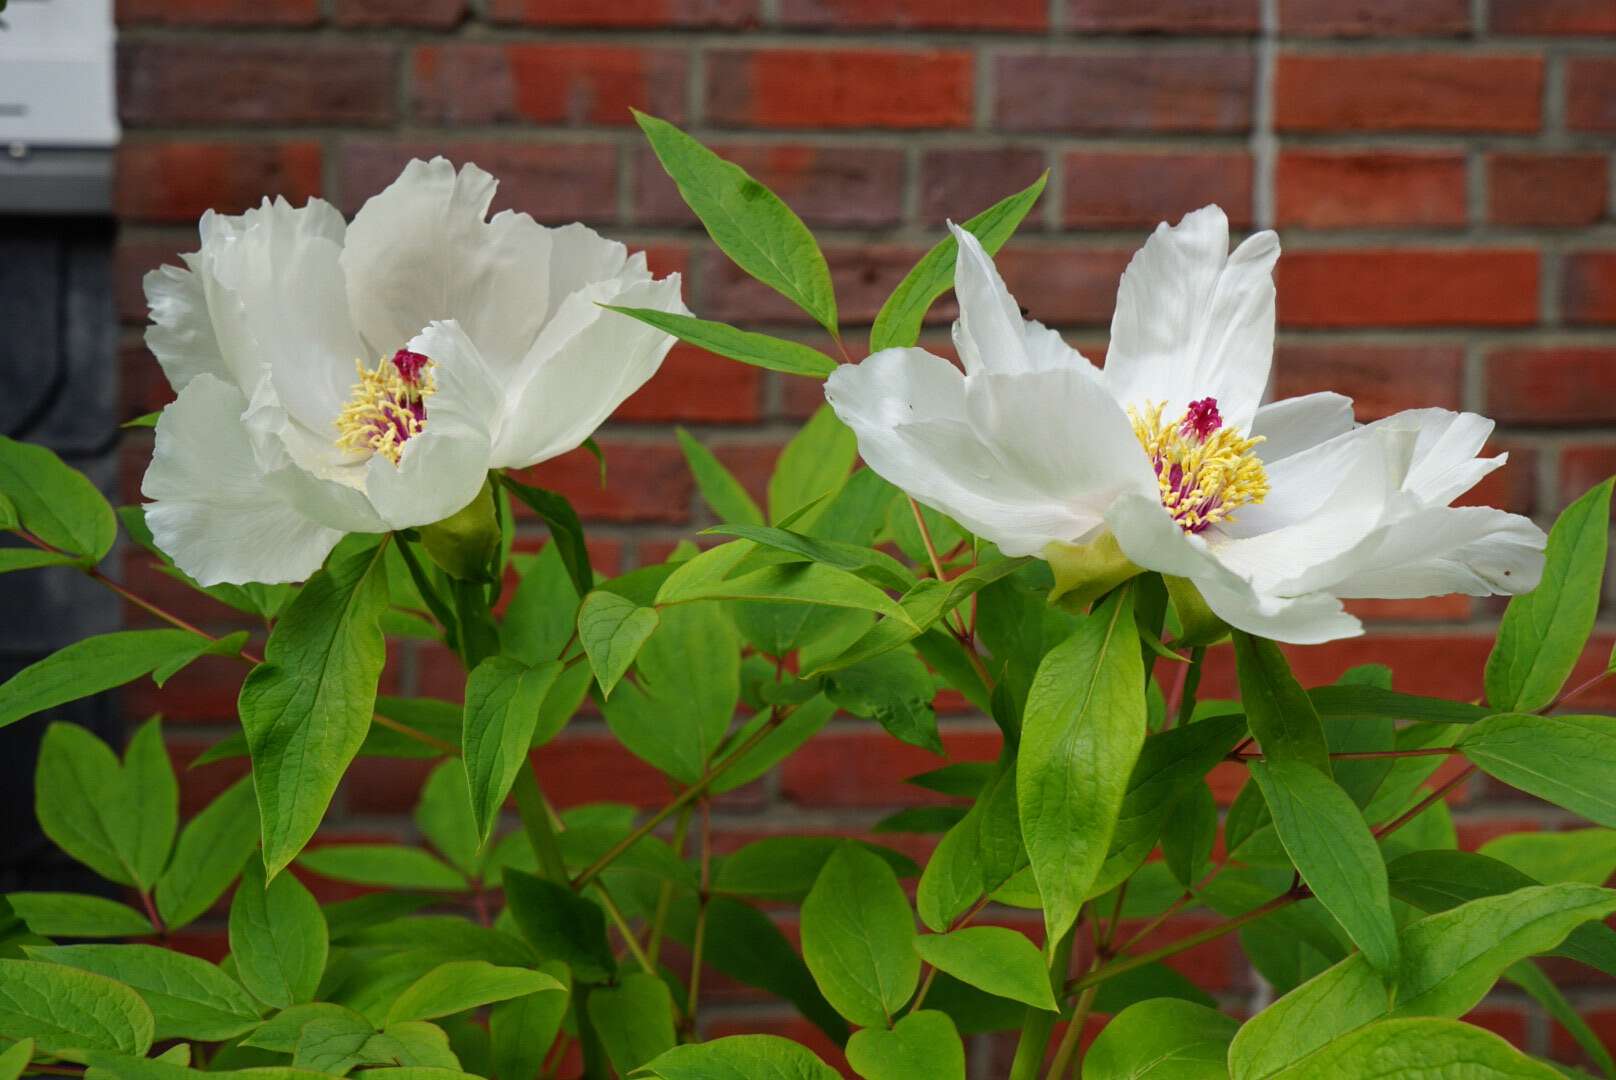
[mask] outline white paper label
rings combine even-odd
[[[119,140],[114,81],[114,27],[111,0],[11,0],[0,16],[0,143],[56,147],[111,146]]]

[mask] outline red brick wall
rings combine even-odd
[[[1616,145],[1616,4],[1609,0],[263,0],[121,0],[120,270],[128,413],[158,407],[166,390],[139,342],[141,272],[193,244],[193,220],[206,207],[237,211],[267,192],[326,197],[351,212],[412,154],[474,159],[503,178],[500,202],[554,222],[580,218],[651,251],[656,266],[685,271],[691,308],[714,318],[760,321],[808,337],[811,329],[774,294],[744,280],[709,246],[641,143],[626,111],[633,104],[683,124],[774,186],[823,236],[847,322],[867,321],[946,216],[965,217],[1051,168],[1050,191],[1001,261],[1019,300],[1082,346],[1102,347],[1119,271],[1152,225],[1215,199],[1239,226],[1280,228],[1278,394],[1334,388],[1355,396],[1365,418],[1427,403],[1493,414],[1512,459],[1475,497],[1544,519],[1616,465],[1616,245],[1610,160]],[[654,559],[706,521],[672,438],[673,424],[690,425],[756,488],[780,443],[818,400],[815,386],[679,349],[604,435],[612,486],[601,492],[581,455],[540,468],[541,482],[567,490],[592,525],[598,564],[611,571]],[[839,722],[771,778],[727,798],[718,819],[726,845],[775,829],[859,829],[922,794],[897,782],[932,762],[858,722]],[[1372,636],[1294,654],[1305,677],[1324,681],[1352,662],[1390,661],[1403,689],[1474,697],[1497,603],[1447,599],[1355,604]],[[614,751],[596,719],[584,717],[543,760],[554,793],[565,803],[606,797],[655,804],[665,795],[649,771]],[[167,694],[130,693],[132,714],[162,708],[185,757],[230,728],[237,670],[213,660],[176,679]],[[364,766],[340,798],[330,828],[349,835],[402,834],[421,769]],[[1461,821],[1464,843],[1561,819],[1504,791],[1471,787]],[[1230,939],[1186,955],[1185,967],[1234,1006],[1251,1006],[1253,986]],[[460,680],[446,657],[404,645],[387,679],[397,688],[455,696]],[[1542,1052],[1552,1045],[1545,1019],[1506,997],[1487,1016],[1506,1035]],[[713,1031],[765,1027],[780,1015],[720,983]],[[944,719],[949,745],[962,756],[990,757],[997,742],[983,719],[957,712]],[[137,564],[135,581],[221,628],[229,623]],[[150,444],[146,433],[129,436],[124,488],[133,499]],[[192,802],[222,784],[226,768],[188,775]],[[1207,690],[1230,687],[1223,657]],[[1614,624],[1608,616],[1597,646],[1608,654]],[[1594,1015],[1616,1037],[1616,1008]],[[946,304],[929,333],[946,340]]]

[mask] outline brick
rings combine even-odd
[[[1279,57],[1275,87],[1275,127],[1281,131],[1333,131],[1534,132],[1540,128],[1543,76],[1542,60],[1538,57],[1441,53],[1400,53],[1380,55],[1328,54],[1287,54]]]
[[[1616,1043],[1616,1009],[1609,1006],[1578,1009],[1580,1013],[1598,1039],[1607,1047]],[[1551,1028],[1552,1050],[1554,1059],[1558,1061],[1595,1067],[1595,1063],[1589,1059],[1570,1033],[1556,1023]]]
[[[476,163],[501,181],[491,211],[510,209],[527,212],[543,223],[557,225],[576,220],[599,224],[614,220],[617,212],[617,152],[612,146],[599,143],[536,143],[511,141],[411,140],[399,142],[378,139],[346,140],[338,153],[340,205],[349,214],[356,212],[365,200],[390,184],[411,158],[429,159],[440,154],[459,164]]]
[[[996,261],[1011,292],[1032,318],[1054,325],[1072,324],[1109,325],[1121,275],[1132,255],[1132,251],[1111,249],[1063,249],[1019,247],[1002,251]],[[943,309],[952,318],[952,309]]]
[[[626,442],[605,438],[599,440],[608,461],[608,487],[601,487],[598,461],[586,450],[579,449],[519,472],[522,482],[557,491],[567,496],[583,519],[617,522],[684,522],[688,517],[694,487],[680,450],[675,445]]]
[[[459,25],[467,16],[467,0],[337,0],[333,20],[340,26],[352,28],[389,27],[397,26],[436,30],[449,30]]]
[[[729,49],[713,51],[707,55],[706,110],[709,121],[720,126],[738,127],[843,129],[850,128],[925,129],[966,127],[972,120],[972,56],[956,50],[843,49]]]
[[[1252,221],[1252,161],[1247,153],[1071,152],[1063,157],[1064,181],[1063,221],[1068,228],[1101,228],[1152,227],[1159,222],[1180,220],[1186,213],[1212,202],[1223,208],[1236,228],[1248,227]]]
[[[1502,1004],[1485,1004],[1470,1011],[1461,1018],[1464,1022],[1488,1030],[1504,1039],[1519,1049],[1530,1049],[1529,1034],[1529,1017],[1523,1009]]]
[[[1335,391],[1353,398],[1356,419],[1363,422],[1382,418],[1400,410],[1434,406],[1458,410],[1462,403],[1464,352],[1459,345],[1391,346],[1387,345],[1284,343],[1276,350],[1273,394],[1276,400],[1323,391]]]
[[[1567,322],[1575,324],[1616,324],[1616,252],[1595,252],[1573,253],[1565,257],[1562,272],[1562,314]]]
[[[1499,818],[1465,818],[1456,822],[1460,850],[1475,851],[1489,841],[1508,835],[1540,831],[1541,822],[1519,816]]]
[[[1616,423],[1616,348],[1588,346],[1506,348],[1494,351],[1486,359],[1486,413],[1504,424],[1560,425],[1590,425]]]
[[[796,144],[749,144],[711,143],[712,150],[743,168],[790,205],[806,221],[812,225],[853,228],[877,228],[893,226],[901,219],[906,156],[901,149],[849,144],[821,147]],[[651,225],[695,226],[697,221],[648,147],[642,148],[636,161],[636,223]]]
[[[1045,0],[998,0],[993,4],[976,0],[782,0],[778,17],[781,26],[793,29],[849,29],[1023,31],[1035,32],[1047,29],[1048,6]]]
[[[115,7],[116,20],[119,26],[158,25],[256,26],[305,27],[317,24],[321,18],[319,0],[289,0],[283,3],[264,3],[259,0],[127,0],[117,0]]]
[[[1616,444],[1579,444],[1564,448],[1560,453],[1559,472],[1558,506],[1563,507],[1609,477],[1616,474]],[[1612,517],[1616,520],[1616,509]]]
[[[854,726],[838,726],[822,731],[783,763],[780,778],[782,797],[799,805],[819,807],[888,807],[935,803],[946,800],[932,792],[902,782],[907,778],[946,763],[927,751],[897,742],[873,724]],[[996,729],[943,729],[943,739],[950,761],[994,759],[1002,738]]]
[[[1493,34],[1549,35],[1616,35],[1616,8],[1606,0],[1491,0],[1487,28]]]
[[[144,323],[147,319],[147,307],[142,282],[144,275],[164,264],[180,266],[179,252],[196,250],[199,246],[196,230],[192,229],[166,238],[132,238],[127,235],[120,236],[113,253],[114,297],[118,316],[123,322]]]
[[[192,764],[206,749],[229,736],[176,736],[170,728],[165,733],[165,741],[180,787],[180,813],[187,820],[198,813],[233,784],[250,773],[249,759],[245,756],[220,760],[198,767]]]
[[[1608,158],[1599,154],[1497,154],[1488,156],[1489,220],[1497,224],[1531,226],[1579,226],[1595,224],[1605,218],[1609,191]]]
[[[519,122],[573,126],[633,124],[630,108],[639,108],[675,122],[683,121],[687,65],[686,55],[679,50],[608,45],[534,44],[481,44],[425,45],[416,50],[411,61],[414,114],[423,121],[444,124]]]
[[[1047,166],[1046,154],[1040,148],[1007,146],[991,148],[948,148],[925,150],[920,159],[919,194],[921,220],[929,225],[940,225],[946,220],[962,221],[991,206],[1007,196],[1032,184]],[[1041,218],[1040,209],[1035,207],[1017,231],[1038,230]]]
[[[1566,124],[1572,130],[1607,134],[1616,133],[1616,58],[1602,57],[1571,57],[1566,60]]]
[[[1502,453],[1509,455],[1506,465],[1490,473],[1469,491],[1455,499],[1455,506],[1490,506],[1529,516],[1536,510],[1538,501],[1536,479],[1538,451],[1533,447],[1500,440],[1488,442],[1483,448],[1482,456],[1496,456]]]
[[[377,125],[392,123],[396,114],[396,52],[384,45],[266,42],[235,37],[224,42],[187,39],[145,40],[125,43],[119,47],[118,95],[121,115],[130,126],[198,124]]]
[[[1066,55],[1030,54],[1000,55],[995,62],[994,122],[1001,130],[1064,132],[1245,132],[1252,125],[1253,59],[1247,51],[1156,51],[1146,53],[1118,52]]]
[[[1362,326],[1525,326],[1537,321],[1539,258],[1535,251],[1496,249],[1462,250],[1353,249],[1291,251],[1280,260],[1277,276],[1278,318],[1282,326],[1316,328]]]
[[[490,0],[488,18],[498,22],[520,22],[538,26],[621,28],[736,28],[755,27],[759,21],[758,0],[617,0],[609,4],[594,0]]]
[[[1395,688],[1405,692],[1468,701],[1481,693],[1483,668],[1493,642],[1490,634],[1400,632],[1345,639],[1308,647],[1282,646],[1297,677],[1305,687],[1329,684],[1348,668],[1367,663],[1384,663],[1392,666]],[[1201,693],[1205,697],[1236,697],[1232,649],[1220,646],[1208,652]]]
[[[207,723],[235,720],[238,689],[249,668],[242,660],[218,656],[203,656],[170,678],[160,690],[149,680],[141,679],[128,684],[122,692],[123,705],[128,712],[143,717],[161,713],[168,724]]]
[[[750,423],[761,419],[762,370],[683,344],[676,344],[655,376],[646,385],[625,401],[614,414],[614,421],[714,423]]]
[[[1354,599],[1345,602],[1346,611],[1367,622],[1406,623],[1417,622],[1456,622],[1468,619],[1474,608],[1469,597],[1458,595],[1411,599]]]
[[[1309,37],[1451,36],[1466,35],[1471,31],[1469,0],[1354,0],[1348,4],[1337,0],[1279,0],[1279,30],[1282,35]]]
[[[1466,157],[1461,153],[1294,151],[1280,154],[1275,177],[1278,225],[1328,229],[1386,226],[1464,226],[1467,215]]]
[[[1132,0],[1066,0],[1065,29],[1103,33],[1226,34],[1255,33],[1260,27],[1259,3],[1255,0],[1159,0],[1145,5]]]
[[[924,252],[920,249],[869,243],[855,248],[830,248],[826,252],[837,297],[840,319],[846,325],[871,322],[890,292]],[[718,252],[706,252],[703,263],[703,317],[726,321],[812,323],[810,317],[769,287],[757,283]],[[809,342],[819,348],[834,348],[821,336]]]
[[[125,221],[193,222],[209,209],[224,213],[238,213],[257,204],[265,197],[280,195],[299,206],[321,191],[322,151],[318,142],[303,140],[285,143],[167,142],[124,142],[118,149],[114,211]]]

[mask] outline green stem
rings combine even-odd
[[[611,897],[603,883],[597,882],[595,886],[596,894],[623,939],[628,950],[644,972],[653,976],[657,974],[656,968],[640,945],[637,936],[619,907]]]
[[[1058,1014],[1047,1010],[1029,1007],[1024,1018],[1018,1043],[1008,1080],[1037,1080],[1047,1048]],[[1055,946],[1050,967],[1052,986],[1058,995],[1068,970],[1076,928],[1074,924]]]
[[[1175,722],[1180,727],[1189,723],[1194,711],[1200,682],[1203,670],[1206,646],[1196,646],[1191,649],[1190,663],[1181,692]]]
[[[653,958],[659,958],[666,920],[670,910],[674,891],[672,882],[664,881],[660,888],[659,897],[645,951]],[[691,806],[686,806],[681,812],[675,827],[673,842],[673,849],[676,856],[683,858],[692,810]]]
[[[1077,1057],[1077,1052],[1088,1015],[1098,991],[1097,985],[1086,989],[1079,995],[1072,1017],[1046,1074],[1045,1080],[1058,1080],[1072,1070]]]
[[[700,888],[697,914],[691,950],[691,962],[689,979],[686,1024],[689,1031],[694,1034],[696,1023],[704,948],[708,905],[710,897],[711,877],[711,832],[710,809],[708,801],[704,799],[699,803],[701,819],[700,840]]]

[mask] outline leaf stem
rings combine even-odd
[[[1616,664],[1602,671],[1570,690],[1563,692],[1538,712],[1543,713],[1551,712],[1568,701],[1597,685],[1604,680],[1616,674]]]
[[[659,958],[666,920],[670,910],[673,896],[673,883],[665,880],[660,887],[658,902],[647,941],[646,952],[653,958]],[[676,856],[683,858],[693,808],[688,805],[681,810],[675,826],[672,848]]]
[[[637,935],[603,883],[597,882],[595,886],[596,896],[618,930],[629,952],[645,973],[655,976],[658,970],[641,947]]]
[[[1437,787],[1413,807],[1397,818],[1373,831],[1374,838],[1379,840],[1400,828],[1417,817],[1450,791],[1466,780],[1476,772],[1478,768],[1475,764],[1471,764]]]
[[[711,766],[696,783],[679,794],[573,878],[571,883],[574,890],[580,889],[637,842],[649,834],[666,819],[703,796],[712,784],[784,722],[795,710],[795,706],[778,706],[772,709],[769,717],[760,727],[722,759]]]
[[[711,858],[712,848],[710,802],[703,797],[698,804],[701,822],[699,834],[700,864],[700,878],[697,913],[691,949],[691,959],[687,998],[686,1027],[694,1033],[697,1015],[711,881]]]
[[[938,971],[937,967],[928,965],[927,972],[907,1011],[911,1014],[920,1010],[924,1001],[936,978]],[[947,932],[951,933],[969,924],[991,901],[991,895],[984,895],[969,909],[950,924]]]
[[[928,557],[937,580],[942,583],[947,581],[938,551],[921,507],[913,497],[906,494],[906,498],[913,514]],[[956,610],[952,613],[955,621],[952,631],[964,643],[970,636],[965,624],[964,617]]]
[[[1030,1005],[1025,1014],[1008,1080],[1037,1080],[1057,1014]],[[1051,986],[1059,995],[1064,993],[1061,984],[1068,972],[1073,944],[1077,928],[1075,923],[1053,947],[1050,965]]]
[[[1328,755],[1332,760],[1363,760],[1408,758],[1426,756],[1449,756],[1463,752],[1459,747],[1427,747],[1395,750],[1332,752]],[[1226,760],[1244,762],[1265,760],[1265,754],[1259,750],[1255,751],[1235,750],[1226,755]]]
[[[1046,1074],[1046,1080],[1059,1080],[1071,1070],[1088,1016],[1098,991],[1098,984],[1085,989],[1080,993],[1071,1018]]]

